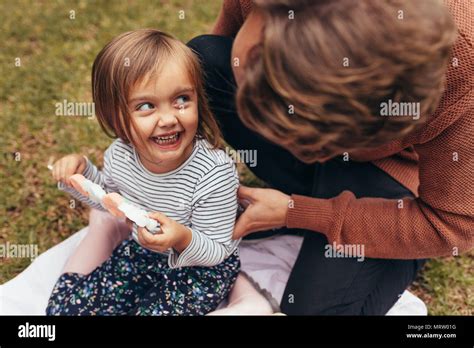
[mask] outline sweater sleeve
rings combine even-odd
[[[455,255],[473,248],[474,220],[474,181],[472,176],[474,172],[474,112],[473,103],[474,97],[471,89],[459,102],[462,107],[454,105],[446,111],[461,110],[462,115],[439,135],[426,143],[414,145],[419,157],[419,170],[420,182],[418,198],[398,200],[367,198],[356,199],[352,193],[346,191],[333,199],[319,199],[293,195],[293,208],[288,210],[287,221],[288,227],[308,229],[325,234],[329,243],[364,245],[365,257],[382,258],[408,259]]]
[[[114,145],[113,143],[104,153],[104,165],[103,170],[99,170],[88,158],[86,167],[83,173],[84,177],[101,186],[107,193],[114,192],[118,192],[118,189],[115,184],[111,176],[113,159]],[[73,188],[60,183],[59,188],[64,191],[70,194],[77,199],[87,204],[92,207],[103,211],[107,211],[102,205],[95,202],[84,196]]]
[[[235,37],[235,36],[244,22],[244,19],[242,15],[242,11],[241,4],[239,0],[224,0],[220,11],[212,32],[215,35]]]
[[[238,176],[234,164],[231,162],[226,164],[216,166],[201,179],[197,186],[193,200],[193,207],[191,223],[192,239],[188,247],[179,255],[172,249],[169,260],[169,264],[171,268],[191,266],[214,266],[225,260],[236,248],[239,241],[232,241],[232,236],[236,217],[237,205]]]

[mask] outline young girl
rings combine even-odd
[[[95,208],[104,210],[102,206],[88,199],[70,186],[70,175],[80,174],[104,188],[107,193],[116,192],[140,208],[153,213],[149,215],[160,223],[161,234],[153,234],[142,228],[133,227],[132,236],[126,239],[112,251],[107,249],[110,244],[118,243],[129,231],[122,229],[115,234],[103,233],[93,226],[66,266],[51,295],[47,309],[47,315],[202,315],[214,310],[229,293],[239,272],[238,241],[231,240],[236,216],[238,177],[234,164],[220,148],[220,132],[209,110],[203,89],[199,63],[192,51],[181,42],[157,30],[146,29],[129,32],[117,37],[104,47],[95,60],[92,73],[93,98],[99,123],[108,135],[118,137],[104,153],[104,167],[101,172],[86,158],[80,155],[68,155],[54,164],[53,176],[63,184],[65,190]]]

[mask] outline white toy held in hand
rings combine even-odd
[[[82,194],[95,202],[100,204],[110,212],[114,216],[122,218],[126,217],[135,223],[138,227],[144,227],[149,231],[153,233],[159,233],[159,223],[155,220],[148,217],[148,212],[128,202],[118,193],[113,193],[107,194],[100,185],[94,183],[80,174],[73,174],[70,178],[73,187]]]
[[[76,174],[70,177],[73,187],[83,195],[87,197],[96,203],[102,204],[102,201],[106,194],[106,193],[101,186],[87,179],[80,174]]]
[[[136,206],[131,203],[126,201],[120,194],[116,193],[110,193],[105,196],[103,200],[103,204],[109,211],[112,215],[119,217],[126,217],[135,223],[140,227],[145,227],[149,231],[153,233],[159,233],[159,223],[155,220],[148,217],[148,212]]]

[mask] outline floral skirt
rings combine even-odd
[[[225,299],[232,288],[240,268],[240,262],[237,251],[220,264],[212,267],[187,267],[172,269],[168,266],[168,256],[151,251],[142,247],[132,239],[126,239],[115,249],[110,258],[88,275],[82,275],[75,273],[64,273],[58,280],[51,294],[46,311],[46,315],[151,315],[155,316],[168,315],[204,315],[216,309],[220,302]]]

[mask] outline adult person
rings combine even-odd
[[[447,9],[436,1],[333,1],[277,0],[238,1],[225,0],[212,34],[199,36],[188,43],[200,57],[207,76],[207,91],[213,111],[220,122],[225,140],[234,148],[258,151],[258,163],[251,170],[273,188],[267,189],[241,187],[238,195],[250,204],[238,220],[234,234],[235,238],[259,231],[282,228],[284,233],[304,232],[304,241],[280,304],[285,314],[385,314],[414,278],[426,258],[458,254],[472,248],[474,225],[473,183],[474,159],[472,20],[472,2],[446,0]],[[327,253],[329,245],[362,247],[364,260]],[[383,103],[401,106],[406,102],[420,108],[406,115],[383,116]]]

